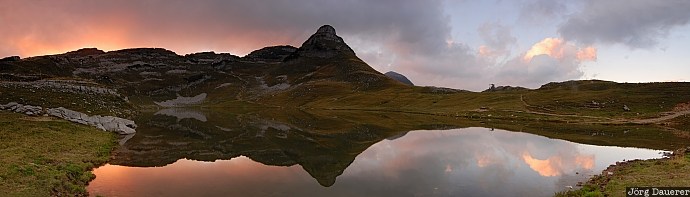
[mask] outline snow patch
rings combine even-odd
[[[192,109],[178,108],[167,108],[159,111],[154,114],[155,115],[163,115],[167,116],[176,117],[178,122],[182,120],[183,119],[195,119],[200,121],[205,122],[207,121],[207,117],[202,113],[198,111]]]
[[[193,97],[183,97],[179,95],[178,96],[177,98],[161,102],[153,102],[156,104],[163,107],[177,107],[181,106],[199,104],[203,102],[206,99],[207,95],[206,93],[202,93],[198,95]]]
[[[232,83],[225,83],[221,84],[214,88],[216,89],[228,86],[232,85]]]
[[[175,70],[170,70],[165,73],[167,74],[182,74],[187,73],[187,70],[173,69]]]

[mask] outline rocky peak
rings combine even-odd
[[[319,33],[325,34],[329,34],[336,35],[336,31],[335,30],[332,26],[328,25],[324,25],[322,26],[317,30],[316,34],[321,34]]]
[[[328,25],[323,25],[306,41],[302,45],[291,57],[292,58],[299,56],[304,57],[329,58],[341,54],[351,55],[355,55],[354,51],[346,44],[342,38],[337,35],[335,30],[332,26]]]

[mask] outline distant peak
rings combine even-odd
[[[307,39],[295,53],[285,59],[292,59],[299,56],[308,57],[329,58],[334,56],[343,54],[350,55],[355,55],[354,51],[344,42],[342,38],[336,35],[335,28],[329,25],[323,25],[312,35]]]
[[[329,25],[324,25],[322,26],[318,29],[316,33],[319,34],[331,34],[336,35],[336,33],[335,28]]]
[[[384,74],[385,75],[388,77],[400,82],[407,85],[414,86],[414,84],[405,76],[399,73],[393,71],[389,71]]]

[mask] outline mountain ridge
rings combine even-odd
[[[167,49],[159,48],[136,48],[106,51],[94,48],[84,48],[62,54],[39,56],[16,60],[0,62],[0,73],[5,79],[48,80],[57,78],[78,81],[92,81],[99,85],[118,91],[137,105],[150,105],[178,98],[192,97],[205,93],[209,95],[209,100],[236,100],[254,102],[274,100],[270,97],[280,96],[285,99],[297,98],[296,105],[304,104],[321,96],[314,93],[316,89],[327,89],[336,94],[344,94],[354,91],[363,91],[398,86],[395,82],[372,68],[356,56],[354,52],[335,31],[331,25],[323,25],[298,48],[287,45],[271,46],[255,50],[243,57],[225,53],[203,52],[180,55]]]
[[[23,58],[15,57],[3,58],[0,62],[0,104],[15,102],[27,105],[54,108],[62,107],[92,115],[108,115],[127,116],[142,110],[156,108],[196,106],[230,108],[290,108],[302,110],[316,109],[335,110],[362,110],[413,113],[462,117],[475,117],[475,112],[493,111],[497,113],[524,112],[537,116],[555,116],[568,122],[587,121],[591,117],[614,118],[630,121],[634,112],[636,118],[653,117],[690,101],[690,83],[670,83],[624,84],[612,82],[587,80],[583,81],[553,82],[536,89],[505,86],[496,87],[492,91],[472,92],[448,88],[408,86],[377,71],[359,58],[330,25],[323,25],[298,48],[286,45],[264,47],[242,57],[226,53],[204,52],[181,55],[169,50],[160,48],[146,48],[124,49],[106,52],[95,48],[85,48],[61,54]],[[87,90],[94,88],[117,93],[106,97],[97,97]],[[576,114],[571,118],[563,116]]]

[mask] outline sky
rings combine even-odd
[[[690,0],[487,0],[483,1],[459,0],[266,0],[262,1],[218,0],[124,0],[116,1],[94,0],[0,0],[0,57],[16,55],[23,57],[62,53],[88,47],[95,47],[107,51],[128,48],[149,47],[166,48],[181,55],[204,51],[226,52],[241,56],[266,46],[281,45],[300,46],[320,25],[331,24],[362,60],[380,72],[395,71],[407,76],[415,85],[448,87],[478,91],[488,88],[492,84],[536,88],[548,82],[584,79],[595,79],[624,82],[690,81]]]

